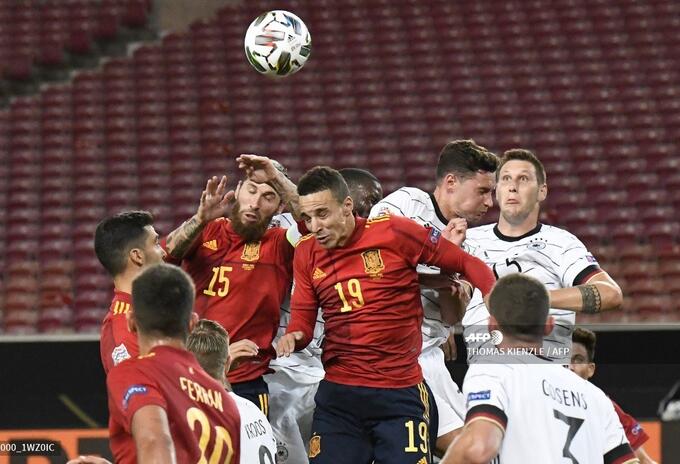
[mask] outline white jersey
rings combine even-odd
[[[374,217],[385,211],[398,215],[407,217],[426,227],[431,227],[441,232],[448,222],[439,209],[432,195],[420,189],[408,187],[403,187],[389,195],[373,206],[369,217]],[[444,343],[449,336],[451,327],[442,321],[439,300],[439,291],[421,287],[421,300],[424,313],[422,328],[423,343],[422,347],[423,351],[431,347],[438,347]],[[437,267],[419,264],[416,271],[421,274],[439,274],[441,270]]]
[[[625,433],[610,399],[598,388],[560,365],[529,355],[509,359],[503,364],[475,364],[470,366],[464,381],[464,393],[467,405],[466,424],[479,420],[489,420],[499,426],[505,433],[498,457],[491,463],[513,464],[540,463],[550,464],[575,463],[587,464],[604,463],[625,463],[634,457],[626,439]]]
[[[240,435],[240,464],[275,464],[277,447],[272,428],[266,417],[258,407],[250,401],[231,392],[229,393],[234,400],[239,411],[241,420]]]
[[[570,287],[584,283],[591,276],[600,270],[596,260],[579,239],[567,231],[550,225],[540,224],[534,229],[520,237],[507,237],[499,232],[495,223],[468,229],[463,247],[467,252],[479,258],[492,268],[497,278],[510,274],[520,272],[535,278],[551,290]],[[479,291],[475,292],[463,318],[464,336],[468,349],[468,362],[476,361],[476,350],[470,349],[491,346],[488,337],[487,324],[490,317]],[[555,318],[555,327],[552,333],[545,338],[543,355],[552,359],[567,363],[570,357],[571,337],[575,323],[575,315],[573,311],[551,308],[549,314]]]
[[[317,383],[323,378],[325,374],[321,360],[321,349],[324,332],[324,323],[319,310],[312,342],[304,350],[292,353],[289,357],[281,357],[273,359],[270,363],[270,367],[276,371],[285,370],[287,375],[297,382],[304,384],[312,384]],[[293,218],[288,212],[274,217],[270,223],[270,227],[280,227],[288,229],[287,238],[292,243],[297,243],[301,235]],[[290,320],[290,299],[288,296],[280,308],[281,312],[279,328],[273,343],[275,347],[281,336],[285,333]]]

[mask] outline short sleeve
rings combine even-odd
[[[370,213],[369,218],[372,218],[388,212],[391,214],[408,217],[413,217],[413,206],[414,204],[412,196],[405,188],[401,188],[384,198],[373,206]]]
[[[559,273],[562,286],[566,288],[578,285],[584,283],[593,275],[599,272],[600,270],[597,260],[587,249],[581,241],[573,235],[569,234],[569,238],[564,246],[558,262],[559,264]]]
[[[500,374],[497,370],[498,366],[486,364],[480,365],[470,365],[463,384],[463,393],[466,400],[466,406],[467,412],[465,420],[466,424],[479,420],[485,420],[493,422],[505,431],[507,424],[508,395]]]
[[[183,259],[191,258],[201,244],[205,243],[212,238],[215,238],[218,232],[225,224],[227,220],[224,218],[218,218],[208,223],[202,230],[199,235],[194,241],[191,247],[185,254]],[[182,260],[177,259],[173,257],[168,253],[167,244],[167,236],[160,239],[160,244],[166,255],[164,259],[166,262],[177,265],[180,265]]]
[[[603,454],[605,463],[621,463],[626,462],[626,456],[631,458],[634,456],[627,440],[623,426],[614,408],[612,401],[603,393],[599,391],[601,397],[598,403],[600,408],[600,412],[603,416],[604,432]]]
[[[131,431],[132,419],[135,413],[141,408],[148,405],[156,405],[166,409],[167,405],[155,381],[135,365],[128,362],[112,368],[107,378],[107,386],[109,395],[110,415],[122,418],[122,424],[129,433]]]

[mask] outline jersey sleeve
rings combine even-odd
[[[319,303],[318,298],[312,284],[312,280],[310,270],[312,265],[311,258],[306,250],[302,250],[298,249],[293,260],[293,287],[290,306],[291,310],[291,317],[287,332],[288,333],[299,331],[303,333],[303,339],[296,344],[297,349],[303,349],[310,343],[313,337]]]
[[[629,442],[632,449],[636,450],[646,442],[649,438],[649,437],[635,418],[625,412],[616,402],[612,401],[616,413],[624,429],[626,437]]]
[[[507,426],[507,412],[509,398],[501,377],[497,371],[498,366],[486,364],[476,364],[470,366],[463,384],[463,393],[466,400],[466,406],[467,412],[465,420],[466,424],[479,420],[486,420],[496,424],[504,433]]]
[[[110,415],[122,418],[122,424],[127,432],[131,432],[132,419],[135,413],[141,408],[148,405],[157,405],[167,410],[166,401],[160,392],[155,381],[135,365],[126,362],[112,369],[107,378],[107,384],[109,395]]]
[[[603,444],[603,456],[605,464],[623,464],[633,462],[635,456],[625,435],[624,429],[614,408],[613,403],[605,394],[599,391],[602,398],[599,402],[601,414],[603,414],[603,422],[605,425],[605,441]]]
[[[460,273],[485,295],[489,293],[495,282],[495,278],[490,268],[481,260],[465,252],[455,245],[442,237],[440,232],[433,228],[426,228],[409,219],[394,216],[391,220],[398,241],[398,245],[414,266],[421,263],[439,267],[446,273]]]
[[[559,259],[559,274],[561,281],[562,287],[570,287],[580,285],[586,282],[591,277],[601,271],[596,258],[590,253],[582,242],[575,236],[570,234],[569,239],[565,245]]]
[[[411,194],[404,188],[402,188],[392,193],[374,205],[369,214],[369,218],[372,218],[388,212],[395,215],[409,217],[413,217],[414,213],[414,207],[415,203],[412,199]]]

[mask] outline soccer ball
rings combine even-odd
[[[283,77],[294,73],[301,69],[311,54],[311,36],[306,26],[300,18],[294,14],[281,10],[272,10],[257,17],[250,25],[246,33],[244,42],[245,54],[250,64],[261,74],[274,77]]]

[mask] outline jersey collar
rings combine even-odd
[[[531,230],[520,236],[514,237],[507,236],[500,232],[498,228],[498,223],[495,224],[493,230],[494,234],[501,240],[508,242],[512,242],[519,241],[525,238],[535,234],[539,232],[542,227],[542,223],[538,222],[535,228]]]
[[[433,205],[435,213],[439,220],[445,225],[447,225],[449,221],[443,214],[433,194],[434,193],[428,192],[429,195]]]

